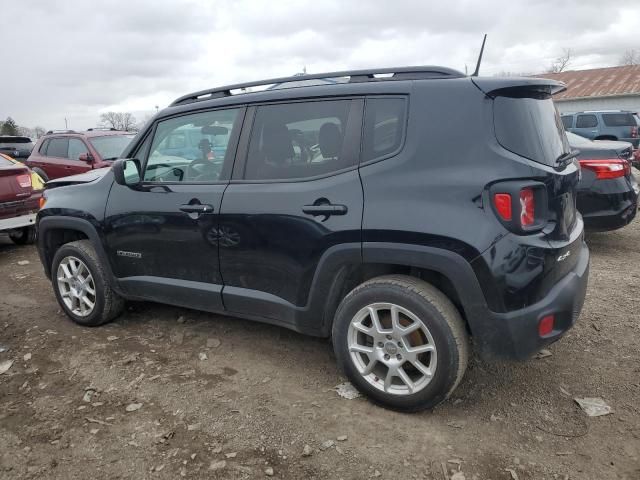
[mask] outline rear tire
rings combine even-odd
[[[75,322],[84,326],[97,326],[102,325],[114,319],[121,314],[124,308],[124,300],[114,292],[109,283],[108,278],[89,240],[81,240],[68,243],[59,248],[54,257],[52,264],[51,276],[53,288],[58,302],[67,315]]]
[[[33,226],[27,226],[13,231],[9,233],[9,237],[14,243],[18,245],[22,245],[33,244],[36,239],[36,228]]]
[[[332,332],[334,349],[339,366],[354,386],[376,403],[394,410],[412,412],[434,407],[449,397],[463,377],[469,357],[469,340],[464,322],[455,306],[444,294],[433,286],[417,278],[401,275],[390,275],[372,279],[358,286],[343,299],[336,312]]]

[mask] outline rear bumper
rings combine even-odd
[[[528,358],[546,346],[560,339],[575,323],[581,311],[585,299],[588,280],[589,266],[589,251],[587,246],[583,241],[579,254],[579,258],[574,268],[557,283],[542,300],[525,308],[504,313],[488,312],[489,317],[486,323],[486,327],[480,336],[475,336],[475,342],[480,354],[485,357],[494,357],[516,359],[524,359]],[[554,328],[552,332],[544,337],[540,337],[538,331],[539,321],[544,317],[551,314],[555,316]]]
[[[15,217],[0,219],[0,232],[5,231],[11,230],[19,228],[31,226],[35,226],[36,218],[36,214],[32,213]]]
[[[593,231],[606,231],[618,229],[627,225],[635,218],[638,206],[638,186],[636,182],[625,179],[599,180],[596,185],[589,190],[578,191],[577,206],[583,217],[586,229]]]

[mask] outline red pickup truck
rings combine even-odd
[[[13,162],[8,158],[0,154],[0,233],[8,233],[12,241],[17,244],[34,243],[36,235],[35,224],[36,216],[42,196],[42,191],[33,189],[32,174],[28,167]]]

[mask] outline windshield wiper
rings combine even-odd
[[[575,158],[580,154],[580,151],[576,149],[573,150],[565,153],[559,156],[556,160],[556,164],[559,166],[563,167],[567,165]]]

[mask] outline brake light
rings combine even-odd
[[[506,193],[499,193],[494,195],[494,204],[497,212],[503,220],[508,221],[512,221],[512,216],[511,195]]]
[[[31,175],[29,174],[22,174],[24,175],[20,175],[16,176],[16,179],[21,188],[30,188],[32,184],[31,181]]]
[[[581,167],[594,172],[596,175],[596,179],[611,179],[623,177],[629,175],[631,172],[631,168],[629,162],[625,160],[615,159],[591,160],[593,159],[582,159],[580,162]]]
[[[529,188],[525,188],[520,191],[519,197],[520,199],[520,222],[523,227],[529,226],[533,224],[535,220],[535,199],[533,189]]]

